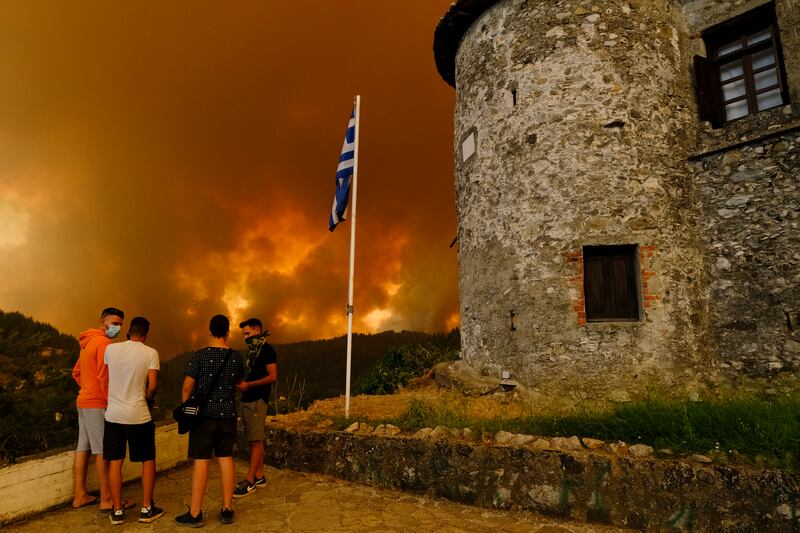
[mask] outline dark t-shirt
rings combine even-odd
[[[209,390],[215,375],[229,350],[224,348],[206,347],[195,352],[186,367],[184,374],[196,379],[195,390],[199,392],[208,394],[207,400],[200,412],[201,416],[217,419],[235,419],[237,415],[235,405],[235,384],[240,381],[244,373],[244,367],[241,355],[236,350],[231,350],[225,367],[221,372],[213,390]]]
[[[260,351],[253,361],[248,361],[248,372],[245,381],[252,382],[268,376],[267,365],[277,363],[277,355],[273,347],[264,341]],[[254,387],[249,389],[242,394],[241,401],[247,403],[253,402],[260,399],[268,403],[271,389],[271,383],[265,385]]]

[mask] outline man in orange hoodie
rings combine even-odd
[[[119,333],[124,319],[124,312],[110,306],[102,311],[99,326],[83,332],[79,335],[80,353],[79,358],[72,371],[72,375],[80,388],[76,403],[78,413],[79,431],[78,445],[74,458],[74,492],[73,507],[76,508],[100,502],[100,509],[113,508],[108,481],[108,463],[103,460],[103,439],[104,417],[108,399],[108,370],[104,361],[105,349]],[[100,497],[89,494],[86,487],[86,480],[90,454],[94,455],[98,481],[100,486]]]

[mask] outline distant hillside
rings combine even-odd
[[[51,325],[39,322],[20,313],[0,311],[0,462],[13,462],[19,457],[75,444],[77,437],[77,415],[74,404],[78,388],[71,376],[71,370],[79,355],[78,341],[72,336],[61,333]],[[331,339],[274,345],[278,355],[279,379],[270,409],[283,411],[305,406],[318,399],[335,397],[345,393],[346,336]],[[392,348],[426,343],[435,337],[425,333],[406,331],[376,334],[353,334],[352,391],[356,391],[359,382],[385,353]],[[184,368],[192,353],[186,352],[163,362],[159,378],[159,390],[153,415],[156,420],[170,418],[172,409],[179,404]]]
[[[20,313],[0,311],[0,461],[14,461],[17,457],[75,443],[77,431],[77,420],[74,405],[76,386],[71,376],[71,370],[78,356],[79,346],[76,338],[61,333],[49,324],[38,322]]]
[[[278,356],[279,378],[275,398],[287,398],[278,402],[278,408],[304,406],[318,399],[334,397],[345,393],[346,356],[346,335],[331,339],[300,342],[274,345]],[[428,342],[432,336],[426,333],[407,331],[389,331],[377,334],[354,334],[353,339],[351,379],[352,391],[356,390],[356,385],[383,354],[391,348]],[[159,388],[156,418],[168,418],[172,407],[178,404],[184,369],[192,353],[188,352],[163,362],[159,378]],[[276,410],[273,403],[271,411]]]

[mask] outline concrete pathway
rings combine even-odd
[[[229,531],[298,532],[464,532],[605,533],[631,531],[616,528],[564,522],[526,513],[489,510],[398,492],[359,485],[324,476],[283,470],[267,469],[267,486],[243,498],[234,501],[235,524],[227,526],[220,525],[218,519],[221,497],[217,464],[213,462],[204,507],[206,528]],[[191,466],[174,469],[158,476],[156,483],[156,501],[167,513],[152,524],[138,524],[138,508],[126,513],[127,523],[121,526],[111,525],[106,514],[98,512],[97,506],[74,510],[70,508],[57,510],[30,521],[5,528],[8,532],[51,533],[82,531],[115,531],[173,530],[178,527],[172,519],[185,511],[184,503],[190,496]],[[134,483],[123,488],[123,496],[141,503],[141,485]],[[246,471],[246,463],[237,461],[237,474]]]

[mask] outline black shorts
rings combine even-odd
[[[201,421],[194,426],[189,432],[189,440],[188,455],[189,459],[210,459],[213,452],[216,457],[232,457],[234,444],[236,440],[237,426],[236,419],[216,419],[201,417]]]
[[[128,445],[131,462],[139,462],[155,460],[155,424],[151,421],[141,424],[122,424],[105,421],[103,440],[103,456],[105,460],[125,460],[126,444]]]

